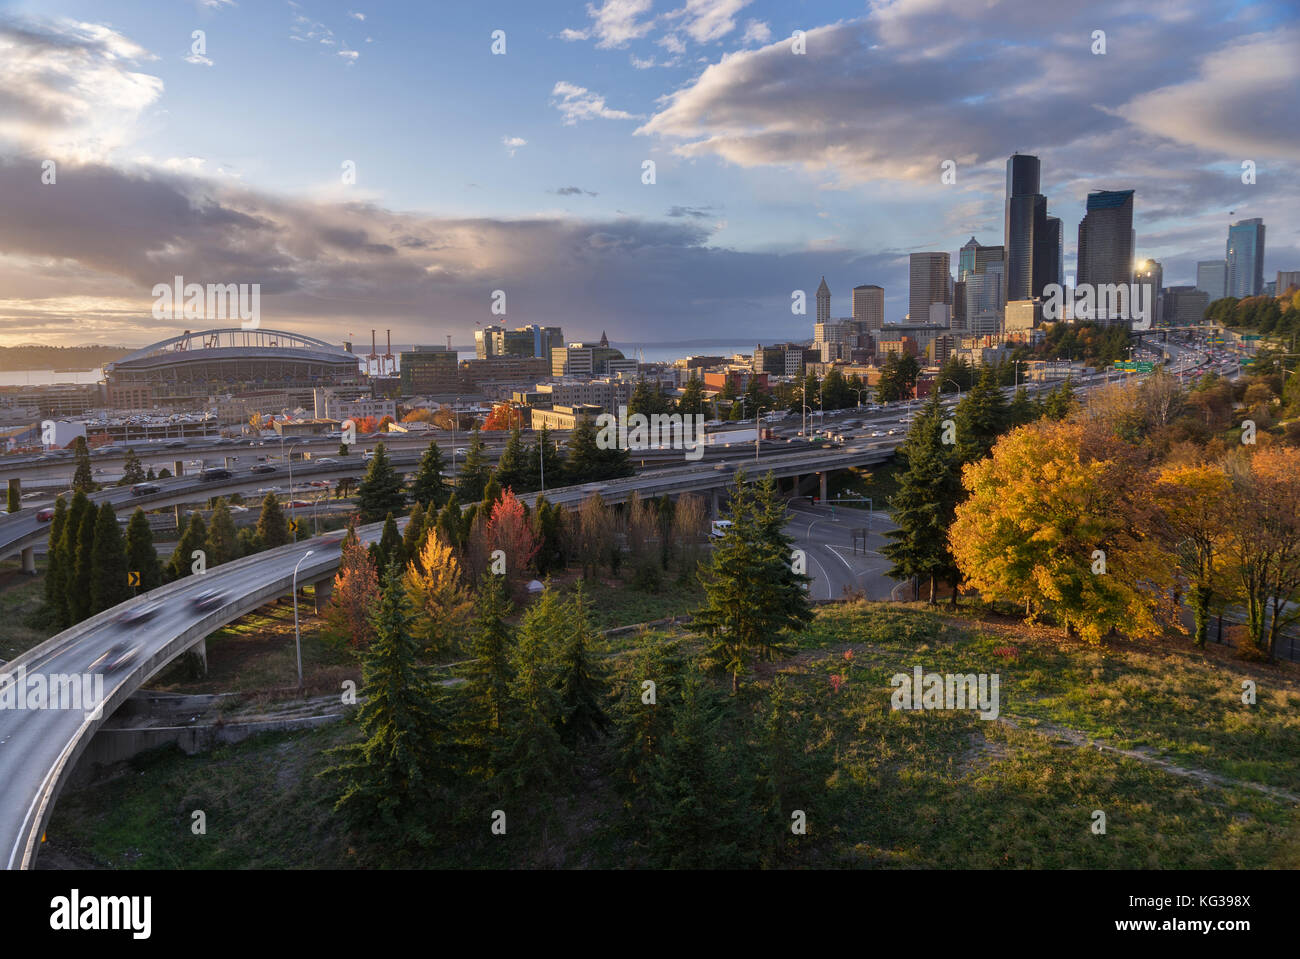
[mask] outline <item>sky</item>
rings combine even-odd
[[[141,346],[191,328],[233,324],[153,318],[155,283],[259,283],[262,326],[341,340],[391,328],[393,343],[469,343],[480,326],[562,325],[566,337],[631,343],[764,342],[811,337],[812,316],[791,314],[792,294],[828,279],[834,316],[848,316],[853,285],[883,285],[888,322],[906,314],[908,255],[957,248],[969,238],[1001,244],[1006,156],[1015,151],[1040,155],[1049,213],[1064,220],[1066,275],[1072,274],[1079,219],[1089,190],[1134,189],[1138,256],[1161,260],[1166,285],[1195,283],[1195,261],[1222,257],[1229,222],[1260,215],[1267,225],[1265,279],[1300,263],[1300,19],[1289,2],[951,0],[650,0],[333,3],[319,0],[0,0],[0,345],[105,343]]]

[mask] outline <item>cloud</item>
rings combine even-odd
[[[214,62],[206,56],[194,53],[191,53],[183,58],[185,62],[196,65],[213,66]]]
[[[588,2],[586,9],[593,22],[586,31],[566,30],[560,35],[566,39],[584,39],[590,36],[597,37],[597,48],[624,48],[629,41],[645,36],[652,28],[654,21],[639,19],[649,12],[652,6],[652,0],[606,0],[599,8]]]
[[[566,186],[548,192],[558,195],[565,196],[571,196],[584,195],[594,197],[599,193],[587,190],[574,186]]]
[[[359,21],[366,21],[366,15],[365,13],[349,11],[348,15],[353,18]]]
[[[158,77],[135,71],[132,66],[158,58],[118,32],[103,26],[63,19],[57,22],[0,20],[0,143],[51,158],[84,161],[106,159],[133,139],[139,118],[162,95],[163,83]]]
[[[767,23],[751,19],[747,21],[741,41],[745,45],[764,45],[768,43],[771,37],[771,29]]]
[[[671,21],[681,20],[681,28],[697,43],[702,44],[721,39],[735,29],[734,15],[749,4],[750,0],[688,0],[684,7],[666,14],[664,19]]]
[[[667,211],[666,216],[673,218],[691,217],[692,218],[707,218],[710,214],[712,207],[698,207],[700,208],[674,205]]]
[[[506,147],[509,155],[513,157],[518,149],[526,145],[528,141],[522,137],[512,136],[505,136],[502,140],[503,145]]]
[[[563,81],[556,83],[552,91],[552,105],[562,112],[564,125],[574,125],[580,120],[596,118],[613,119],[636,119],[641,117],[622,111],[608,108],[603,97],[582,87]]]

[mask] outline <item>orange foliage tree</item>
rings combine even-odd
[[[518,408],[509,403],[499,403],[494,405],[482,428],[485,431],[512,430],[518,425],[522,427],[522,415]]]
[[[323,634],[329,641],[359,649],[366,648],[374,637],[371,615],[379,600],[380,592],[376,566],[366,547],[359,542],[354,521],[349,527],[343,543],[340,564],[334,580],[333,590],[324,617]]]
[[[523,505],[508,488],[495,503],[485,524],[476,521],[469,546],[472,565],[476,572],[494,572],[505,576],[508,589],[515,591],[519,590],[539,549],[539,543],[525,514]]]

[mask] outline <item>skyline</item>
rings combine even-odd
[[[0,9],[0,182],[9,215],[0,219],[0,343],[144,345],[180,331],[184,322],[152,320],[150,288],[179,274],[198,282],[260,282],[263,325],[341,339],[391,327],[395,342],[471,343],[476,325],[561,325],[569,338],[657,344],[806,338],[813,317],[790,315],[790,293],[828,278],[834,318],[850,315],[853,286],[882,285],[887,323],[907,313],[910,253],[956,252],[972,235],[984,245],[1002,245],[1005,162],[1013,151],[1040,156],[1049,212],[1063,221],[1065,275],[1075,275],[1078,224],[1089,192],[1133,189],[1138,258],[1161,261],[1166,286],[1195,284],[1197,262],[1222,257],[1229,223],[1261,215],[1269,228],[1263,276],[1300,265],[1295,125],[1276,121],[1300,80],[1297,19],[1281,4],[1106,5],[1079,13],[1004,2],[977,17],[959,3],[824,4],[793,19],[779,4],[728,0],[667,4],[647,0],[433,12],[403,5],[201,3],[61,3],[52,15],[20,1]],[[506,315],[489,312],[494,289],[507,291]],[[43,160],[57,161],[57,182],[41,184]],[[805,30],[806,54],[791,54],[792,31]],[[1241,161],[1256,163],[1256,183],[1242,184]],[[643,161],[657,163],[655,184],[641,183]],[[1091,53],[1096,29],[1106,30],[1106,54]],[[357,183],[343,185],[338,170],[354,161]],[[491,54],[496,29],[505,31],[506,54]],[[955,162],[956,183],[941,182],[943,161]],[[193,52],[192,30],[204,30],[204,53]]]

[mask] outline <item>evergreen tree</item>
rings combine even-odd
[[[108,503],[103,503],[98,510],[92,550],[92,563],[90,589],[90,608],[92,614],[109,609],[131,598],[134,590],[128,585],[125,549],[113,507]]]
[[[153,540],[152,533],[144,510],[137,506],[127,527],[125,547],[127,570],[138,572],[140,577],[138,591],[143,592],[156,588],[163,583],[162,567]]]
[[[493,475],[484,487],[482,499],[478,506],[478,513],[485,517],[489,517],[495,505],[501,498],[504,491]]]
[[[486,572],[481,579],[475,597],[473,621],[470,630],[470,663],[466,666],[467,696],[469,700],[467,742],[477,754],[477,764],[487,779],[491,776],[492,757],[498,749],[509,702],[512,673],[509,652],[512,642],[511,630],[505,621],[511,612],[511,607],[501,578]]]
[[[65,499],[61,496],[56,499],[47,548],[47,568],[43,595],[47,619],[60,630],[66,627],[66,593],[69,570],[62,553],[64,529],[69,514]]]
[[[268,493],[264,499],[256,528],[256,535],[261,549],[270,549],[285,545],[290,541],[287,522],[275,493]]]
[[[358,490],[358,505],[363,523],[377,522],[388,514],[404,512],[405,507],[405,495],[402,490],[402,478],[393,467],[383,443],[378,443]]]
[[[908,436],[896,452],[902,466],[898,488],[889,503],[897,528],[886,532],[887,543],[879,552],[893,563],[888,574],[897,580],[929,581],[930,602],[934,602],[935,580],[945,580],[953,586],[953,602],[956,598],[957,567],[948,546],[948,531],[954,519],[956,506],[962,497],[959,462],[956,457],[955,444],[945,444],[944,414],[937,394],[933,394],[929,402],[916,416]]]
[[[422,456],[415,475],[411,491],[413,500],[427,510],[435,510],[441,508],[450,496],[450,486],[444,474],[445,464],[442,454],[435,440],[431,442]]]
[[[236,542],[237,554],[240,558],[256,554],[265,549],[254,529],[245,528],[238,531]]]
[[[149,466],[146,472],[145,477],[145,481],[154,481],[157,477],[154,470],[152,466]]]
[[[88,503],[80,519],[75,550],[75,563],[68,593],[70,623],[75,625],[94,613],[91,594],[92,573],[94,566],[94,537],[98,522],[98,511],[93,503]]]
[[[207,554],[206,561],[208,566],[216,566],[239,558],[236,528],[230,510],[224,497],[218,497],[212,514],[207,534],[205,549]]]
[[[529,484],[526,452],[519,427],[516,425],[512,431],[499,459],[494,478],[500,489],[511,489],[517,493],[526,492],[533,487]]]
[[[428,668],[418,662],[419,646],[412,632],[413,615],[396,566],[389,569],[372,621],[376,635],[363,660],[363,701],[356,714],[365,741],[337,749],[345,761],[320,774],[338,780],[343,788],[334,808],[355,828],[365,828],[395,841],[398,846],[429,846],[435,837],[430,814],[442,805],[448,785],[448,713],[442,689],[433,679]]]
[[[74,615],[77,606],[73,601],[73,594],[76,589],[76,568],[82,522],[87,512],[95,508],[84,492],[77,490],[74,494],[65,519],[59,545],[60,591],[55,610],[57,620],[64,629],[79,621]]]
[[[903,397],[903,388],[900,374],[898,354],[891,351],[886,357],[877,385],[877,401],[883,403],[897,401]]]
[[[395,565],[399,570],[405,567],[402,538],[398,531],[394,517],[390,512],[385,519],[379,541],[369,548],[381,581],[386,582],[389,565]]]
[[[422,504],[417,500],[412,508],[402,535],[402,553],[408,563],[418,563],[420,553],[425,536],[427,524]]]
[[[75,491],[88,493],[94,491],[97,485],[93,479],[89,450],[84,436],[79,436],[74,439],[73,444],[75,468],[72,483],[72,487]]]
[[[485,458],[484,451],[484,444],[480,430],[474,429],[464,465],[458,477],[456,491],[461,502],[472,502],[480,499],[491,475],[491,469]]]
[[[207,531],[205,523],[200,513],[194,512],[166,566],[166,576],[169,582],[191,575],[193,571],[194,551],[199,550],[206,552]]]
[[[442,540],[449,545],[455,548],[459,548],[464,544],[460,536],[460,525],[461,511],[459,502],[455,493],[452,493],[449,499],[437,516],[436,528]]]
[[[1073,385],[1071,380],[1067,379],[1048,394],[1044,404],[1044,415],[1053,420],[1059,421],[1064,420],[1076,403],[1073,393]]]
[[[128,449],[124,459],[123,476],[117,485],[121,486],[132,485],[144,482],[146,478],[144,469],[134,449]]]
[[[595,655],[599,637],[590,623],[585,597],[580,582],[577,591],[565,606],[557,673],[562,724],[560,728],[561,739],[571,747],[580,741],[595,740],[608,732],[612,723],[600,704],[608,695],[607,683]]]
[[[703,415],[705,411],[705,405],[702,381],[692,373],[683,389],[682,396],[678,399],[677,411],[685,415]]]
[[[461,580],[460,565],[451,547],[440,538],[436,530],[431,530],[418,548],[406,572],[404,584],[417,615],[415,630],[425,656],[442,662],[460,653],[472,604],[467,590]]]
[[[573,484],[607,479],[630,475],[633,471],[627,449],[619,447],[616,442],[608,443],[604,449],[592,417],[581,417],[570,438],[568,458],[565,463],[566,480]]]
[[[1025,387],[1021,386],[1016,391],[1007,411],[1007,426],[1012,428],[1032,422],[1037,416],[1037,411]]]
[[[790,831],[790,811],[801,808],[810,819],[818,814],[817,805],[827,793],[827,782],[835,771],[834,756],[822,744],[825,740],[818,732],[809,713],[792,706],[785,677],[777,676],[773,681],[762,709],[756,713],[752,739],[756,744],[758,794],[753,808],[761,814],[762,827],[758,832],[765,840],[764,866],[775,867],[798,857],[804,841]]]
[[[547,481],[553,487],[564,484],[564,461],[551,437],[549,427],[544,425],[538,435],[537,443],[529,446],[526,455],[527,489],[541,489]]]
[[[980,460],[987,456],[1000,435],[1006,428],[1008,415],[1005,400],[998,385],[994,369],[989,366],[984,366],[975,385],[958,405],[955,414],[957,433],[957,457],[963,464]]]
[[[788,538],[772,531],[771,513],[777,508],[769,501],[776,484],[755,490],[746,487],[743,469],[737,472],[730,508],[731,525],[715,547],[710,562],[699,571],[706,594],[706,605],[696,613],[693,626],[711,639],[707,656],[711,664],[720,666],[731,674],[733,694],[739,687],[739,677],[751,657],[767,659],[784,649],[783,634],[788,630],[801,630],[812,617],[804,584],[808,578],[792,571]]]
[[[561,507],[552,505],[542,496],[538,496],[531,519],[532,531],[539,547],[534,558],[534,564],[539,576],[563,569],[560,521]]]
[[[671,732],[673,705],[680,693],[680,681],[685,663],[680,650],[681,640],[670,640],[641,646],[634,653],[635,658],[611,702],[615,732],[616,766],[616,784],[635,820],[643,820],[648,807],[651,767]],[[647,680],[654,684],[654,702],[648,702]]]

